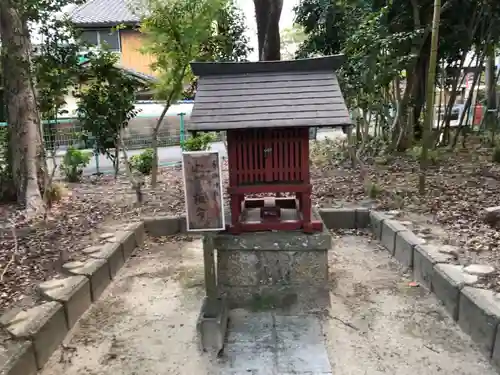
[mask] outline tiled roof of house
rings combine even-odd
[[[128,68],[121,66],[116,66],[121,69],[128,74],[138,79],[139,80],[146,82],[156,82],[157,78],[154,76],[144,73],[138,71],[130,68]]]
[[[68,13],[69,17],[75,25],[84,27],[115,26],[121,24],[139,24],[140,18],[134,10],[134,6],[137,7],[138,0],[89,0],[82,5],[77,6]]]
[[[351,121],[335,72],[341,65],[344,59],[342,55],[287,61],[251,62],[191,63],[193,73],[199,77],[196,96],[188,130],[193,131],[197,130],[206,131],[249,128],[280,127],[324,127],[351,126]]]

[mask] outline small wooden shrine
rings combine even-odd
[[[195,102],[187,130],[191,132],[206,131],[227,131],[229,178],[228,192],[230,197],[231,219],[228,229],[231,233],[272,230],[302,230],[307,233],[322,230],[321,220],[313,220],[311,202],[312,188],[309,171],[309,128],[314,127],[344,127],[352,125],[335,73],[344,60],[342,55],[286,61],[253,62],[191,63],[192,71],[199,79]],[[263,196],[259,198],[248,198],[249,194]]]

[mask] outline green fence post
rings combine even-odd
[[[184,130],[185,132],[184,125],[184,116],[187,114],[185,113],[178,113],[178,115],[180,118],[180,146],[182,151],[184,148]]]

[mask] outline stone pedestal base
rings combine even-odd
[[[223,233],[215,236],[213,245],[217,252],[217,285],[220,295],[225,296],[231,308],[242,307],[248,307],[258,310],[270,308],[286,308],[298,303],[307,306],[312,306],[327,294],[328,284],[328,251],[331,246],[331,237],[327,231],[311,234],[306,234],[300,231],[265,232],[245,233],[238,235]]]
[[[203,301],[197,323],[197,328],[200,345],[203,351],[209,351],[215,354],[217,354],[223,349],[224,345],[228,322],[228,310],[226,302],[223,298],[219,298],[212,300],[206,297],[205,297]]]

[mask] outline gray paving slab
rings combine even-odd
[[[228,373],[243,374],[251,373],[257,375],[275,375],[275,362],[276,358],[275,348],[269,344],[242,342],[236,342],[228,345],[224,352],[226,359],[222,365],[221,372],[224,374]]]
[[[268,312],[249,312],[242,309],[238,309],[230,312],[230,318],[227,337],[227,342],[230,343],[240,342],[253,343],[251,342],[271,344],[275,342],[274,329],[274,319],[272,313]]]
[[[267,312],[249,312],[242,310],[234,310],[230,316],[231,324],[229,328],[228,340],[224,354],[227,360],[226,364],[229,368],[223,370],[223,374],[227,373],[245,374],[249,373],[258,375],[273,374],[329,374],[331,370],[322,334],[321,324],[317,317],[308,315],[290,316]]]

